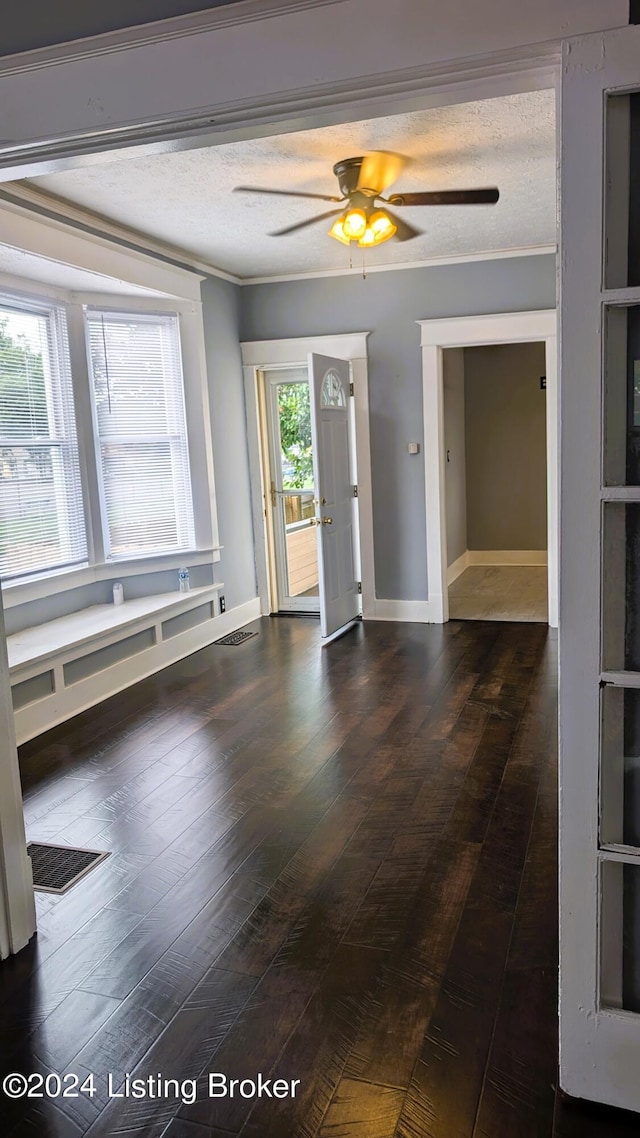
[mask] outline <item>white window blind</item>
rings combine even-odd
[[[178,321],[176,315],[117,313],[89,308],[87,312],[95,421],[105,527],[106,557],[115,558],[191,548],[195,542]]]
[[[19,301],[0,296],[0,575],[5,579],[81,564],[88,559],[65,314],[62,308]]]

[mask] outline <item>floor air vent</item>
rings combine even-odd
[[[29,842],[26,848],[32,862],[34,888],[39,891],[57,894],[63,894],[99,863],[109,856],[109,852],[94,851],[45,843]]]
[[[214,644],[226,646],[237,646],[250,638],[258,635],[257,631],[242,630],[238,630],[216,641]]]

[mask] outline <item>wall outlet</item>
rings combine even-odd
[[[226,611],[226,604],[224,595],[220,593],[219,600],[219,609],[220,615]]]

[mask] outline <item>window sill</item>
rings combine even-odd
[[[102,563],[49,574],[29,581],[2,582],[2,602],[5,610],[58,593],[102,581],[125,579],[132,576],[178,568],[185,564],[190,567],[219,561],[222,545],[206,549],[176,552]]]

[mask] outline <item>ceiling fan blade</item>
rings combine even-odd
[[[403,241],[409,240],[422,234],[423,230],[417,228],[409,224],[385,207],[384,211],[396,227],[396,232],[394,236],[396,240]]]
[[[397,153],[382,151],[373,151],[364,155],[358,179],[357,190],[361,192],[371,191],[377,196],[395,182],[407,162],[405,157]]]
[[[395,206],[450,205],[495,204],[499,198],[499,190],[495,187],[475,189],[435,191],[411,193],[395,194],[389,196],[389,202]]]
[[[233,192],[243,192],[274,195],[281,196],[287,196],[299,198],[307,198],[333,202],[340,202],[345,199],[334,195],[326,195],[322,194],[293,191],[289,191],[267,188],[247,186],[238,186],[234,188]]]
[[[271,233],[269,236],[280,236],[289,234],[326,219],[342,212],[341,208],[321,214]]]

